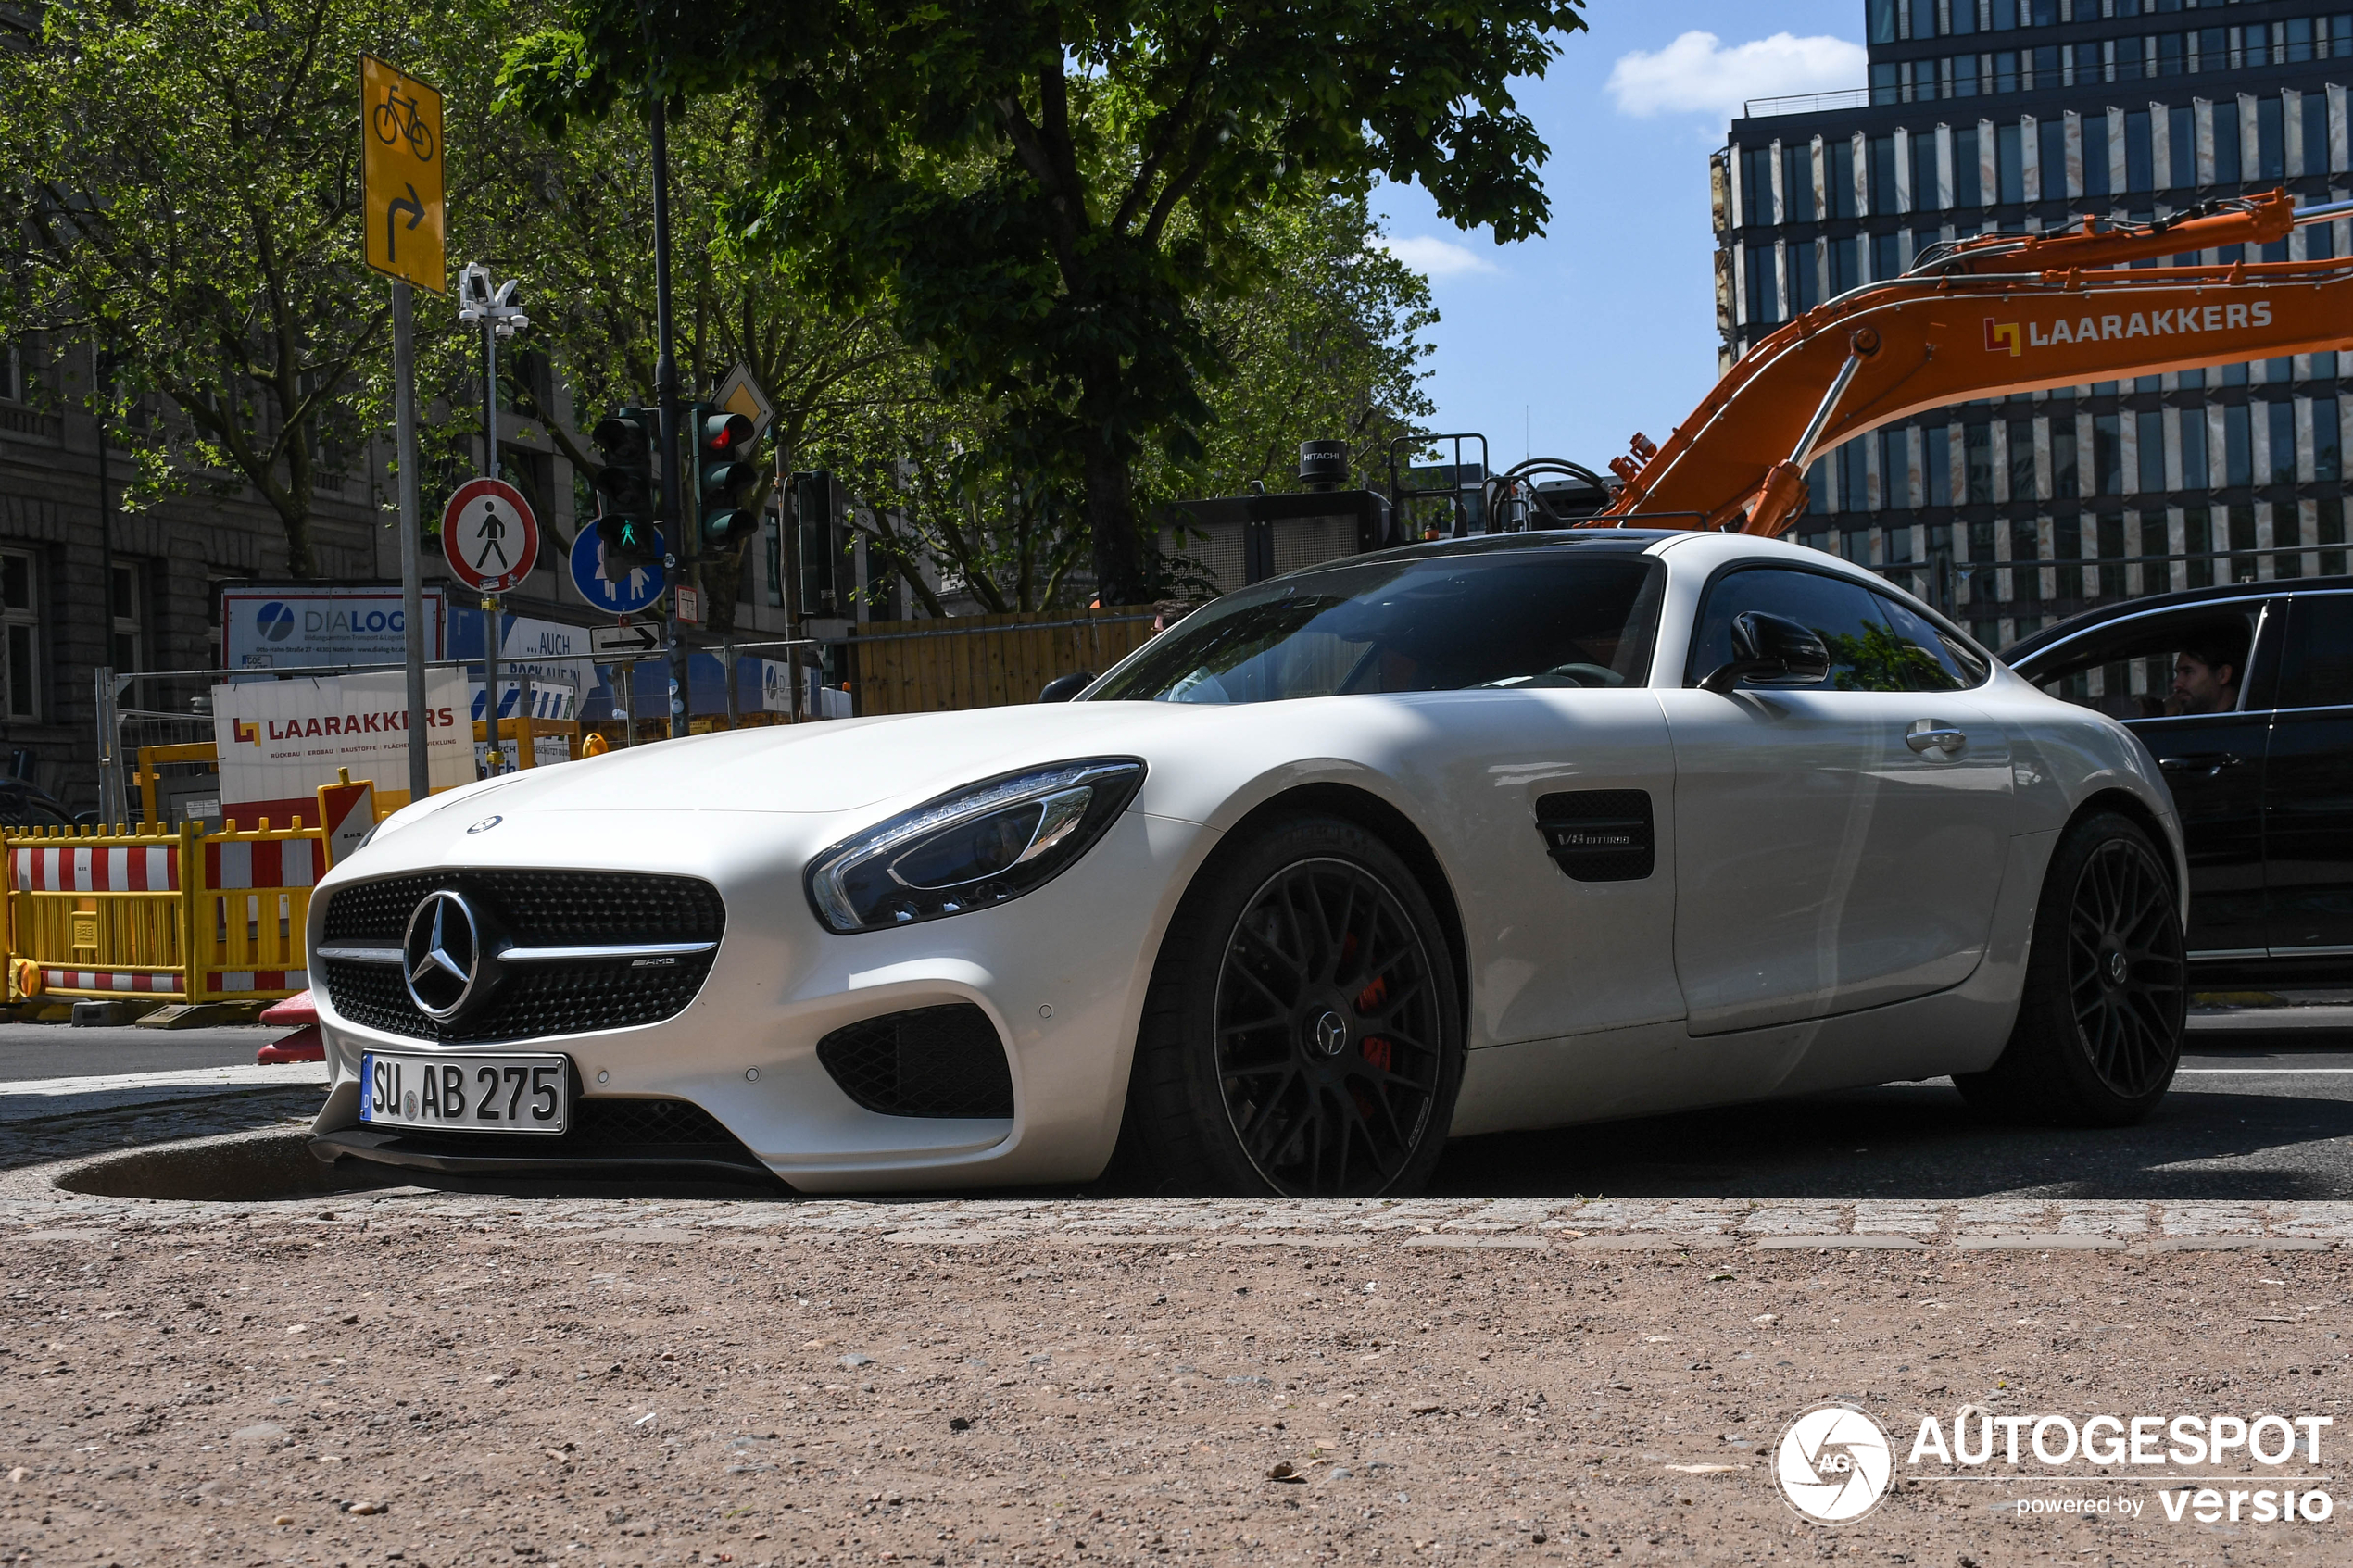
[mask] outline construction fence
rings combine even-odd
[[[311,826],[275,827],[267,824],[210,834],[192,823],[174,830],[35,829],[0,832],[0,858],[6,869],[0,929],[6,931],[9,1000],[133,999],[188,1004],[278,999],[308,987],[304,930],[312,889],[328,868],[322,831]]]
[[[856,627],[850,644],[855,653],[858,712],[864,716],[996,707],[1035,702],[1046,683],[1073,672],[1100,674],[1151,638],[1158,611],[1148,606],[1080,611],[1051,611],[868,623]]]

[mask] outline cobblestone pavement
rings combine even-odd
[[[1166,1246],[1625,1250],[1749,1249],[2172,1251],[2235,1248],[2315,1251],[2353,1246],[2353,1202],[2076,1201],[2003,1198],[1951,1202],[1884,1200],[1779,1202],[1661,1198],[1302,1201],[1111,1198],[856,1200],[760,1193],[708,1197],[620,1197],[527,1184],[504,1192],[455,1193],[414,1185],[240,1202],[114,1198],[57,1190],[50,1169],[21,1168],[0,1176],[0,1241],[31,1233],[317,1225],[321,1206],[359,1227],[461,1227],[475,1234],[624,1235],[652,1227],[683,1238],[755,1236],[875,1238],[896,1245],[973,1248],[1010,1242],[1101,1248]],[[296,1139],[282,1120],[305,1090],[208,1105],[169,1107],[92,1119],[36,1135],[58,1149],[94,1154],[222,1117]]]

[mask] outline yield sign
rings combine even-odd
[[[523,582],[536,562],[539,529],[526,499],[512,486],[497,479],[478,478],[459,488],[445,508],[441,530],[445,554],[456,577],[484,594],[498,594]]]

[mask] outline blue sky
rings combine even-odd
[[[1554,211],[1547,237],[1499,248],[1486,232],[1464,232],[1438,217],[1418,188],[1388,187],[1376,197],[1394,246],[1430,275],[1441,320],[1429,335],[1439,429],[1484,431],[1499,470],[1532,452],[1603,467],[1638,429],[1660,440],[1717,381],[1707,164],[1742,97],[1863,86],[1863,0],[1590,0],[1589,31],[1570,36],[1546,79],[1520,84],[1520,101],[1552,152],[1543,176]]]

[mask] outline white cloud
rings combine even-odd
[[[1466,245],[1433,236],[1383,238],[1380,245],[1403,263],[1434,280],[1463,275],[1498,272],[1496,265]]]
[[[1797,37],[1786,32],[1729,47],[1713,32],[1688,31],[1656,52],[1634,51],[1617,59],[1605,86],[1620,112],[1640,119],[1677,113],[1712,113],[1727,119],[1741,114],[1748,99],[1863,87],[1867,79],[1867,56],[1862,45],[1831,36]]]

